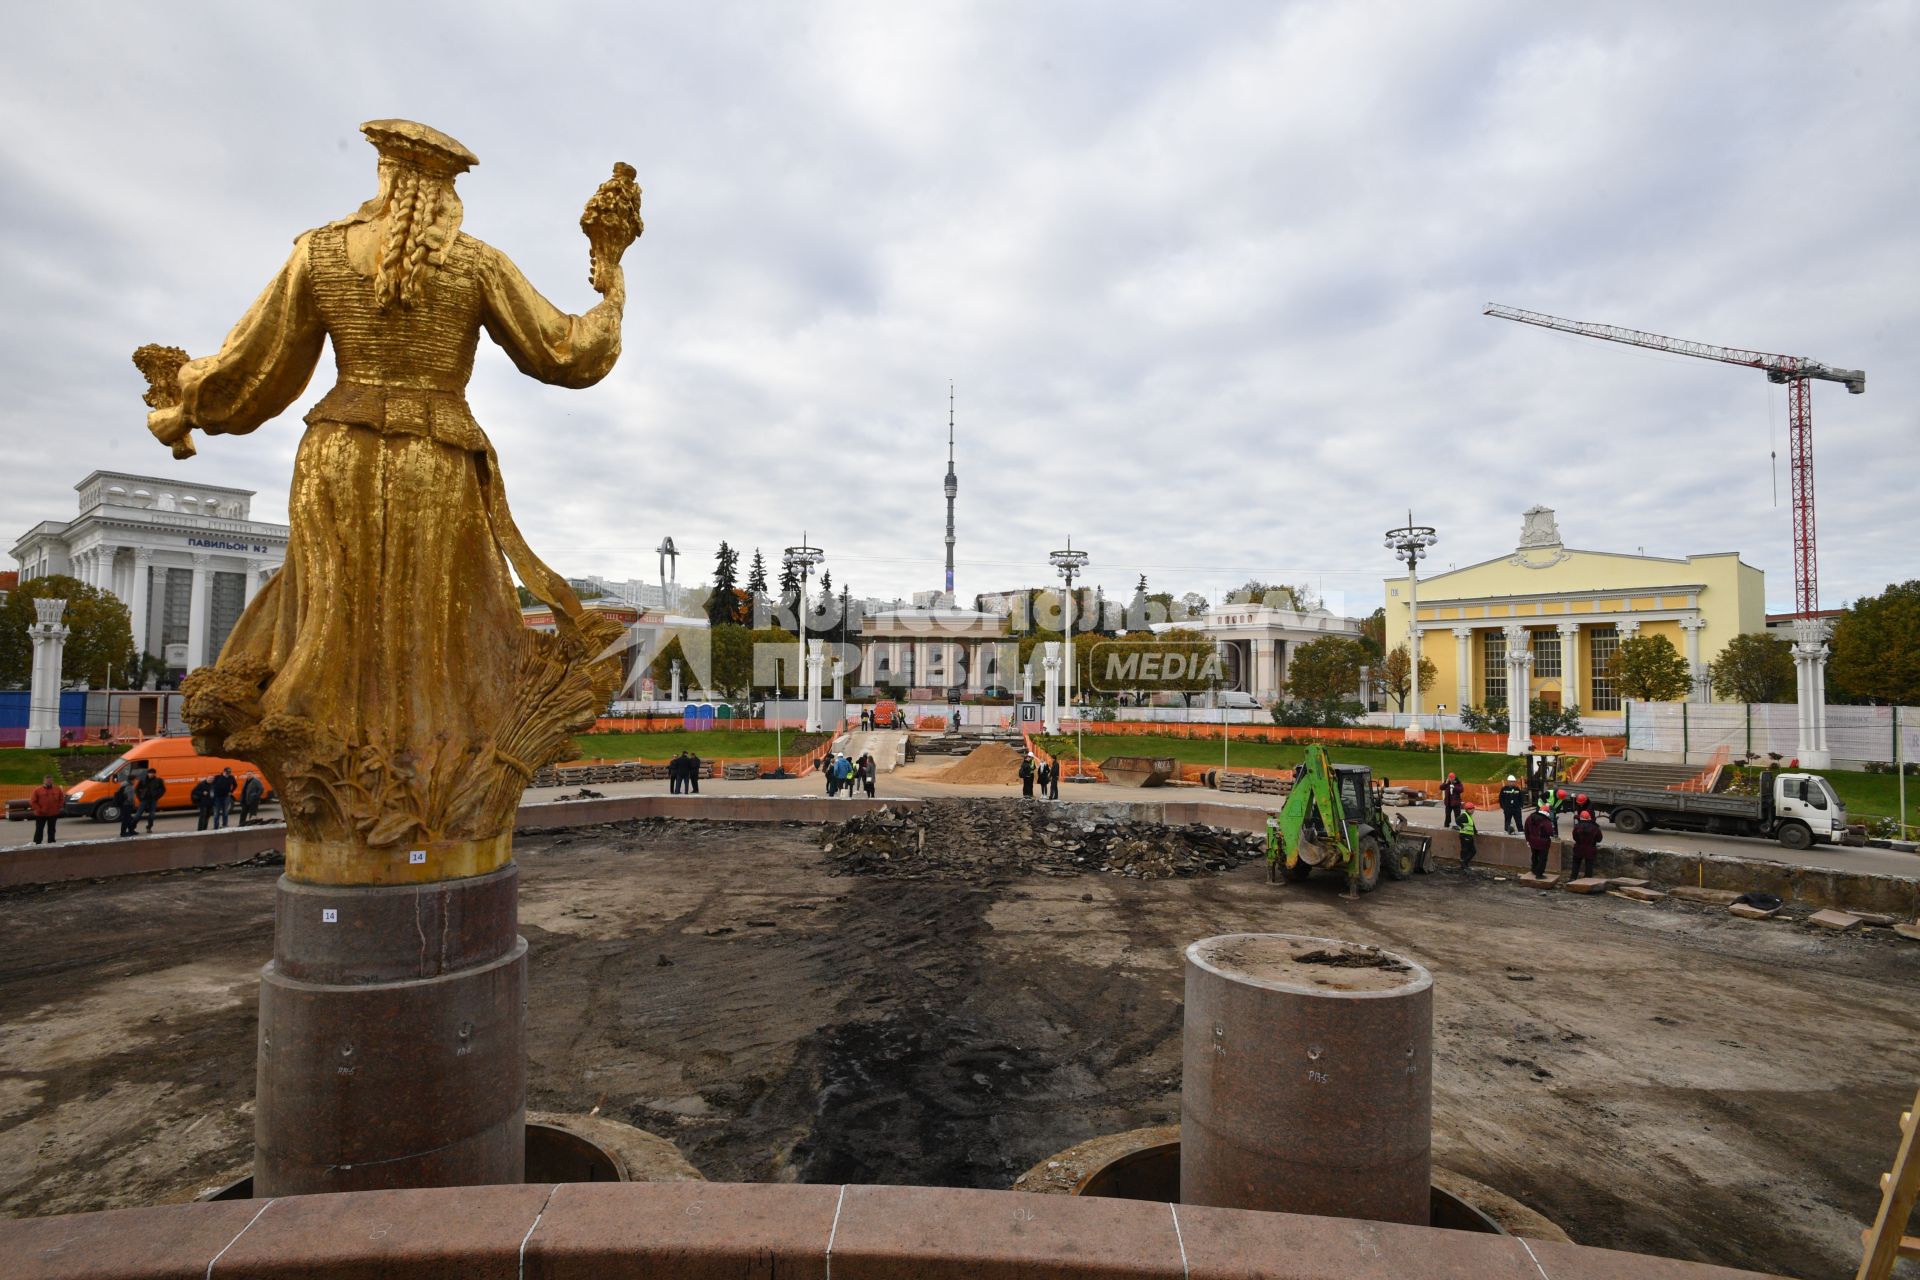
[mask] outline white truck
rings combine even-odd
[[[1636,834],[1656,827],[1721,834],[1773,838],[1791,849],[1806,849],[1816,842],[1835,843],[1846,833],[1847,817],[1844,805],[1823,776],[1803,773],[1782,773],[1769,770],[1761,774],[1759,796],[1679,792],[1651,788],[1588,786],[1582,788],[1595,812],[1609,816],[1615,828],[1624,834]]]

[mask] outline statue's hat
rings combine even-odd
[[[361,126],[362,131],[383,157],[449,177],[460,174],[479,162],[477,157],[463,145],[448,135],[427,125],[403,119],[382,119],[367,122]]]

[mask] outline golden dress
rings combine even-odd
[[[572,733],[590,724],[618,684],[619,662],[602,656],[620,628],[582,610],[565,583],[528,551],[509,514],[495,454],[463,395],[483,328],[524,373],[550,384],[584,388],[608,374],[620,353],[621,287],[581,317],[565,314],[537,293],[504,254],[461,232],[448,247],[418,306],[380,308],[372,276],[349,257],[348,232],[361,217],[309,231],[215,356],[188,363],[178,378],[184,420],[212,434],[249,432],[283,411],[305,388],[327,339],[333,342],[339,381],[309,413],[294,467],[286,564],[248,605],[213,667],[192,674],[186,686],[187,717],[202,745],[258,762],[282,799],[289,823],[289,875],[319,883],[390,883],[488,872],[509,859],[512,816],[532,771],[570,754]],[[555,609],[557,635],[524,627],[508,560],[528,587]]]

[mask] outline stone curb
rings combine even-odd
[[[282,1280],[347,1275],[410,1277],[522,1276],[542,1280],[618,1276],[633,1280],[758,1275],[841,1280],[951,1280],[1045,1275],[1065,1280],[1283,1275],[1299,1280],[1343,1280],[1360,1274],[1447,1280],[1738,1280],[1758,1273],[1552,1242],[1351,1220],[1010,1192],[903,1187],[712,1184],[567,1183],[338,1194],[132,1209],[0,1222],[0,1252],[11,1280],[274,1275]]]

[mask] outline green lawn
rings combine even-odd
[[[1821,772],[1833,787],[1848,811],[1850,821],[1857,817],[1895,817],[1898,806],[1898,778],[1892,774],[1870,774],[1862,772],[1829,770]],[[1908,777],[1906,781],[1908,811],[1907,822],[1920,823],[1920,778]]]
[[[579,759],[664,761],[688,750],[705,759],[777,756],[774,730],[716,730],[610,733],[577,736],[575,741]],[[804,754],[822,741],[822,735],[806,735],[796,732],[780,733],[778,753],[790,757]]]
[[[1221,740],[1139,735],[1088,735],[1084,737],[1084,756],[1094,763],[1115,755],[1171,756],[1186,764],[1219,765],[1223,761]],[[1378,777],[1438,780],[1442,775],[1438,751],[1416,751],[1328,744],[1327,749],[1331,762],[1370,766]],[[1524,760],[1504,755],[1447,751],[1446,770],[1456,772],[1464,782],[1500,782],[1508,773],[1523,774]],[[1303,758],[1305,745],[1234,741],[1226,760],[1230,767],[1291,768]],[[1050,753],[1073,755],[1073,739],[1066,737],[1043,739]]]
[[[64,780],[59,757],[87,757],[89,774],[125,752],[126,746],[112,746],[72,747],[59,750],[27,750],[23,748],[0,749],[0,785],[38,785],[48,773]]]

